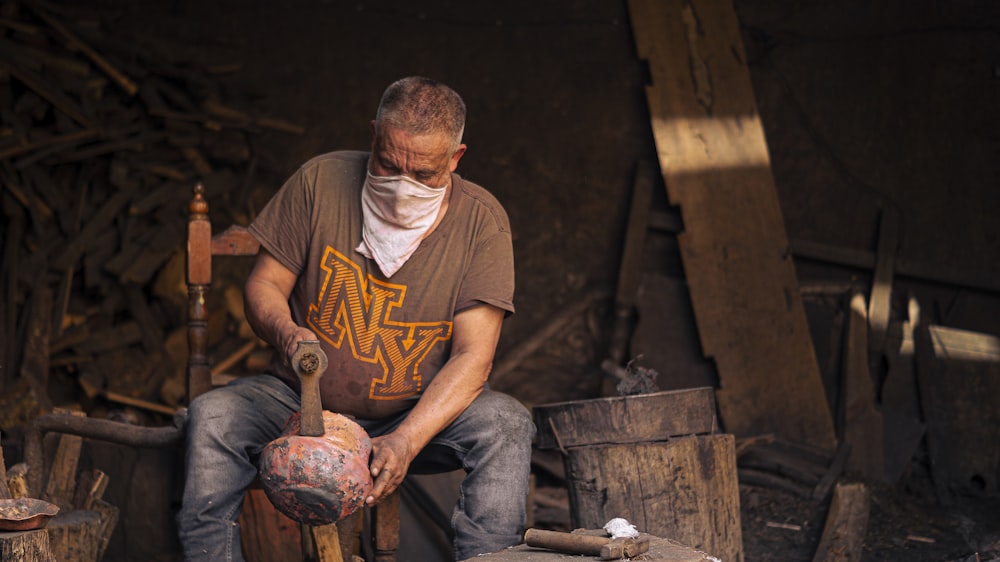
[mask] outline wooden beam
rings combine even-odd
[[[844,439],[852,448],[847,467],[862,474],[867,481],[878,482],[883,478],[883,425],[882,416],[875,406],[876,395],[869,369],[868,356],[868,323],[866,317],[866,303],[862,293],[855,293],[851,299],[848,326],[848,335],[845,342],[844,355]]]
[[[803,306],[770,166],[769,155],[751,84],[738,21],[731,0],[684,1],[680,0],[630,0],[629,9],[639,57],[648,61],[651,79],[647,97],[659,162],[671,203],[680,207],[685,230],[677,237],[704,354],[715,360],[719,376],[718,404],[724,430],[741,436],[768,433],[831,450],[837,443]]]
[[[873,360],[880,358],[883,352],[889,323],[895,260],[899,242],[899,220],[898,213],[893,206],[886,206],[881,211],[879,227],[879,237],[876,256],[877,260],[874,270],[868,310],[869,348],[876,354]]]
[[[922,281],[946,284],[992,292],[1000,292],[1000,279],[996,274],[958,270],[938,264],[917,260],[898,257],[895,261],[894,269],[897,276]],[[825,262],[856,269],[873,270],[876,265],[876,254],[872,252],[802,240],[791,240],[790,250],[796,258]]]

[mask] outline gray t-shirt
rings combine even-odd
[[[317,333],[330,364],[320,383],[324,409],[365,419],[380,419],[409,409],[450,356],[453,321],[455,313],[484,302],[513,314],[514,266],[508,217],[498,201],[486,190],[452,173],[452,188],[445,216],[399,271],[387,280],[373,261],[356,252],[362,232],[361,194],[368,158],[367,152],[346,151],[324,154],[309,161],[291,176],[248,228],[264,247],[298,278],[289,301],[293,320]],[[298,388],[298,379],[279,359],[271,365],[271,372]]]

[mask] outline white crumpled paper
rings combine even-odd
[[[613,518],[605,524],[604,529],[612,538],[639,538],[639,532],[636,527],[623,518]]]

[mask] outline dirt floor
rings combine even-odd
[[[572,323],[499,386],[528,404],[592,397],[600,388],[602,352],[635,162],[655,155],[643,93],[644,67],[634,56],[625,2],[569,1],[550,3],[520,0],[471,7],[457,1],[427,3],[306,1],[91,0],[74,4],[97,8],[123,40],[140,42],[179,60],[205,65],[239,62],[243,69],[227,78],[227,88],[261,113],[307,125],[305,135],[263,134],[256,142],[262,157],[257,198],[231,214],[246,217],[301,163],[315,154],[340,148],[366,149],[369,122],[382,89],[393,79],[409,74],[426,74],[451,84],[466,97],[470,112],[467,139],[470,150],[458,171],[492,190],[508,209],[514,231],[518,281],[518,313],[505,324],[499,357],[569,306],[586,303]],[[938,503],[926,464],[916,458],[904,484],[874,487],[863,561],[938,562],[989,560],[1000,557],[1000,498],[959,497],[948,507]],[[875,223],[870,197],[853,194],[845,204],[838,190],[799,189],[810,174],[837,176],[839,170],[799,171],[818,166],[796,154],[798,136],[782,136],[806,110],[800,107],[783,113],[783,94],[799,86],[797,75],[770,80],[771,65],[755,77],[769,134],[776,139],[776,175],[792,233],[809,232],[821,241],[868,243]],[[769,488],[740,485],[743,538],[747,562],[812,561],[829,505]],[[747,35],[761,50],[773,49],[776,40],[762,32],[788,29],[809,10],[789,8],[791,25],[766,2],[737,2],[738,8],[757,24]],[[962,200],[975,220],[949,219],[956,232],[971,224],[982,226],[988,205],[978,205],[963,193],[948,198],[950,206]],[[651,267],[679,277],[676,248],[667,242],[664,261]],[[946,263],[949,244],[916,224],[909,233],[922,233]],[[827,88],[830,68],[820,57],[818,76],[804,81],[811,91]],[[821,121],[851,137],[834,106]],[[971,263],[983,257],[968,245],[956,244]],[[858,57],[874,39],[863,35],[852,51]],[[824,35],[809,45],[821,50],[834,40]],[[877,168],[883,157],[872,153],[865,161]],[[823,100],[843,104],[836,91]],[[836,214],[819,212],[837,206]],[[848,9],[839,21],[850,21]]]
[[[986,561],[1000,558],[1000,500],[979,498],[960,498],[953,505],[942,506],[927,488],[926,478],[912,477],[908,485],[900,487],[876,486],[872,491],[872,504],[861,560],[873,562],[917,562]],[[829,502],[806,500],[789,493],[755,486],[741,485],[741,506],[744,552],[747,562],[812,561],[822,534]]]

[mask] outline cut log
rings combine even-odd
[[[50,520],[47,527],[51,551],[55,560],[70,562],[92,562],[97,560],[101,539],[101,517],[98,512],[92,511],[74,510],[76,511],[62,511]]]
[[[27,531],[17,532],[0,532],[0,560],[6,561],[29,562],[55,562],[60,559],[53,558],[49,543],[49,536],[45,528]]]
[[[838,484],[835,489],[820,542],[812,562],[855,562],[862,560],[862,548],[867,530],[870,509],[871,495],[870,490],[863,484]]]
[[[635,443],[666,440],[671,437],[707,433],[716,429],[714,393],[712,388],[697,388],[621,397],[612,397],[536,405],[532,410],[538,432],[536,445],[541,450],[601,444]]]
[[[612,518],[623,517],[640,529],[653,535],[670,537],[697,549],[707,551],[729,562],[741,562],[743,556],[734,436],[729,435],[683,437],[665,442],[625,445],[577,447],[569,449],[566,464],[573,528],[600,528]]]

